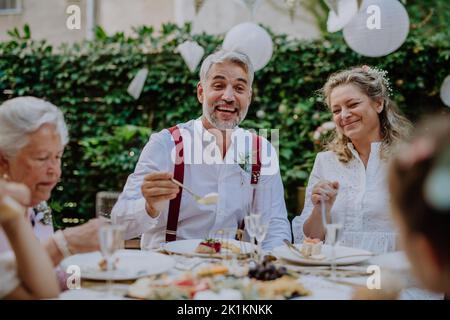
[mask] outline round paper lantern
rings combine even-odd
[[[256,72],[261,69],[271,60],[273,49],[273,44],[270,36],[265,29],[253,23],[247,22],[235,26],[227,33],[223,42],[223,48],[227,50],[233,51],[233,50],[242,52],[248,55]]]
[[[440,95],[441,99],[446,106],[450,107],[450,75],[449,75],[445,78],[440,90]]]
[[[395,51],[403,44],[407,37],[409,30],[409,18],[406,10],[402,4],[397,0],[364,0],[358,13],[343,29],[344,38],[349,47],[356,52],[362,55],[370,57],[378,57],[387,55]]]

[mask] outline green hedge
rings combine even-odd
[[[97,29],[96,40],[54,49],[46,43],[31,41],[29,28],[25,27],[23,31],[13,30],[11,40],[0,43],[0,102],[16,96],[31,95],[45,98],[62,108],[70,128],[71,139],[64,157],[63,179],[53,194],[51,204],[56,212],[57,224],[62,224],[62,217],[88,219],[94,214],[96,192],[102,190],[121,190],[128,174],[133,170],[140,152],[150,133],[201,115],[201,108],[195,94],[198,75],[190,73],[175,48],[179,43],[192,38],[205,48],[207,55],[222,43],[223,37],[204,35],[190,36],[190,26],[179,27],[167,23],[158,34],[150,27],[136,28],[134,36],[126,37],[122,32],[108,37],[101,29]],[[312,140],[314,129],[331,118],[316,93],[331,72],[354,65],[363,64],[375,65],[388,71],[393,84],[395,99],[407,115],[414,121],[423,113],[438,111],[447,112],[439,98],[439,87],[448,72],[450,55],[449,31],[424,38],[412,32],[405,44],[396,52],[384,58],[365,58],[351,51],[345,44],[339,34],[318,41],[302,41],[290,39],[285,35],[273,35],[274,47],[273,58],[267,66],[256,74],[253,102],[243,127],[280,129],[280,162],[290,214],[295,213],[296,187],[305,185],[319,145]],[[143,66],[149,67],[149,74],[141,97],[136,101],[125,92],[136,71]]]

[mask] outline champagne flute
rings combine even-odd
[[[254,252],[254,246],[257,246],[255,245],[256,233],[255,227],[256,225],[255,220],[255,216],[258,217],[257,215],[253,215],[249,213],[249,214],[244,217],[245,228],[250,238],[250,242],[252,246],[251,251],[251,257],[253,260]]]
[[[257,184],[252,186],[251,191],[251,200],[250,215],[251,225],[254,229],[249,232],[253,231],[255,238],[257,242],[257,251],[258,261],[262,262],[263,258],[262,247],[262,242],[265,238],[268,231],[268,219],[266,216],[270,217],[271,197],[271,188],[261,184]]]
[[[320,202],[321,206],[321,210],[322,222],[326,230],[326,244],[331,245],[331,258],[330,256],[331,264],[331,278],[334,279],[336,278],[336,256],[335,247],[337,243],[343,227],[342,221],[341,223],[340,219],[339,214],[329,215],[327,218],[326,206],[322,196],[322,198]]]
[[[107,282],[108,294],[112,294],[112,285],[114,269],[114,258],[116,251],[123,248],[124,238],[124,227],[110,223],[106,223],[99,228],[99,238],[100,248],[102,255],[106,262],[107,268],[106,270],[107,274]]]
[[[255,227],[255,236],[257,243],[258,259],[259,263],[262,263],[263,259],[262,247],[262,243],[266,236],[268,229],[268,225],[264,220],[262,215],[257,215],[255,221],[254,219]]]

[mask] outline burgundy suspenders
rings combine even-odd
[[[174,179],[178,180],[182,184],[184,180],[184,166],[183,143],[179,128],[176,125],[168,129],[172,136],[175,142],[176,152],[174,171]],[[182,190],[180,190],[175,199],[172,199],[169,204],[168,220],[166,230],[166,242],[176,241],[176,235],[181,202]],[[252,163],[251,184],[257,184],[259,180],[261,168],[260,154],[261,144],[261,139],[262,138],[253,133],[252,154]],[[240,226],[243,231],[245,227],[243,219]]]
[[[251,184],[257,184],[259,180],[261,171],[261,158],[260,154],[261,146],[261,137],[256,135],[257,134],[253,134],[252,151],[252,165],[251,180]],[[245,230],[245,223],[244,219],[243,219],[240,224],[239,229],[241,230]],[[236,241],[241,239],[238,239],[236,236]]]
[[[176,151],[175,160],[174,173],[173,178],[183,184],[184,176],[184,165],[183,146],[182,137],[179,129],[176,125],[168,129],[169,130],[175,142]],[[176,234],[180,209],[181,200],[182,192],[182,188],[175,198],[170,201],[169,208],[167,225],[166,230],[166,242],[176,241]]]
[[[252,167],[251,180],[251,184],[256,184],[258,183],[261,171],[261,157],[260,153],[261,145],[261,137],[256,135],[257,134],[253,134],[252,153]]]

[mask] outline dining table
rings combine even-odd
[[[272,258],[275,267],[284,267],[309,293],[305,295],[290,298],[289,300],[343,300],[376,298],[381,299],[389,299],[393,297],[387,295],[375,294],[379,288],[369,288],[377,284],[375,271],[380,270],[385,275],[390,275],[384,277],[384,284],[390,286],[392,290],[396,290],[396,299],[404,300],[419,299],[441,299],[441,295],[434,294],[420,288],[410,272],[410,266],[404,253],[400,251],[377,255],[373,255],[356,263],[343,264],[337,265],[334,274],[330,265],[313,265],[298,263],[284,259],[275,251],[265,251],[265,255]],[[137,255],[154,254],[168,256],[173,262],[162,274],[169,279],[176,279],[187,273],[191,273],[198,269],[212,264],[219,263],[226,265],[230,270],[235,267],[243,270],[248,270],[250,261],[245,259],[213,259],[191,255],[179,254],[167,251],[163,247],[146,252],[140,250],[139,243],[137,239],[125,242],[124,251]],[[129,295],[130,288],[135,282],[137,277],[111,281],[85,278],[81,275],[81,280],[78,285],[61,293],[58,299],[65,300],[84,300],[135,299]],[[209,297],[205,295],[199,295],[197,299],[213,299],[218,297]],[[247,271],[240,275],[247,279]],[[68,267],[62,263],[60,267]],[[282,250],[289,250],[287,246]],[[149,278],[148,274],[142,276]]]

